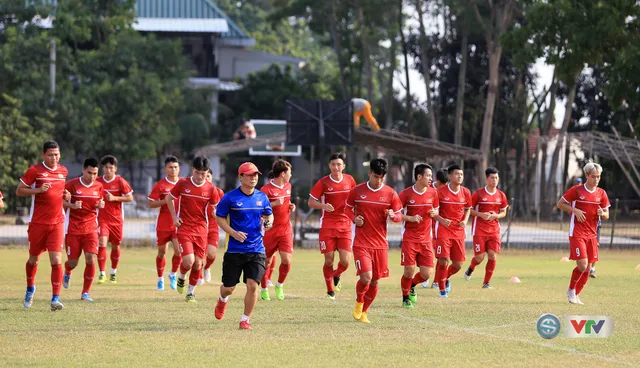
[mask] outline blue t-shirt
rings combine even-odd
[[[225,194],[218,204],[216,210],[216,215],[228,219],[230,225],[234,230],[247,233],[247,239],[242,243],[227,234],[226,238],[227,252],[232,253],[266,253],[263,242],[262,223],[262,216],[267,216],[272,214],[272,208],[267,196],[263,192],[256,190],[252,195],[248,195],[241,191],[239,187]]]

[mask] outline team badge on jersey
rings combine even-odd
[[[329,191],[333,191],[334,190],[333,187],[329,187],[328,189]]]
[[[262,206],[262,201],[256,201],[256,205],[261,206]]]

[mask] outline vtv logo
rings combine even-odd
[[[563,316],[565,328],[564,335],[565,337],[576,338],[600,338],[609,337],[613,332],[614,324],[612,318],[605,316]]]

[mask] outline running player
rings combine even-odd
[[[295,204],[291,203],[290,199],[291,195],[291,186],[290,181],[292,174],[292,168],[290,163],[281,159],[274,162],[271,175],[272,179],[260,189],[267,195],[272,208],[274,220],[272,230],[265,234],[263,240],[266,252],[266,267],[268,268],[273,255],[278,251],[280,255],[280,262],[278,278],[275,287],[277,300],[284,300],[284,283],[291,268],[292,255],[293,251],[293,233],[290,218],[290,214],[295,211]],[[268,279],[264,274],[261,283],[261,300],[270,300],[267,284]]]
[[[209,170],[209,161],[206,157],[198,156],[193,160],[191,177],[180,179],[165,199],[169,210],[177,230],[177,236],[181,252],[182,260],[177,277],[177,290],[180,294],[184,293],[186,273],[190,271],[189,284],[185,301],[195,303],[196,299],[194,292],[200,278],[207,247],[208,217],[208,206],[215,206],[219,201],[218,193],[213,184],[207,182],[206,177]],[[178,200],[177,211],[173,200]]]
[[[208,211],[208,218],[209,222],[208,227],[207,244],[207,255],[206,262],[204,266],[204,273],[203,278],[205,282],[210,283],[211,281],[211,273],[210,268],[216,258],[219,239],[219,228],[216,219],[215,210],[216,212],[215,206],[209,206]],[[207,181],[213,184],[212,170],[210,168],[206,177]],[[223,190],[215,186],[219,199],[224,196]]]
[[[328,298],[335,299],[336,292],[341,290],[340,276],[348,269],[351,256],[352,238],[353,212],[351,208],[347,210],[345,204],[350,192],[357,184],[351,175],[342,174],[346,167],[346,154],[339,152],[331,155],[329,165],[331,174],[318,180],[311,190],[308,202],[309,207],[322,210],[320,221],[319,244],[320,251],[324,256],[323,274],[326,285]],[[334,260],[336,250],[340,256],[338,266],[334,271]]]
[[[81,296],[81,300],[93,302],[89,292],[95,275],[96,255],[98,251],[98,211],[105,206],[103,189],[102,184],[96,181],[98,174],[98,160],[94,158],[84,160],[82,176],[71,180],[65,184],[65,189],[71,193],[71,200],[63,203],[66,210],[66,248],[68,261],[64,263],[65,271],[63,283],[64,288],[69,288],[72,271],[78,264],[80,256],[84,250],[85,260],[84,281]]]
[[[469,267],[465,272],[464,279],[469,281],[476,266],[483,262],[485,253],[489,256],[485,270],[485,274],[482,288],[491,288],[490,281],[496,267],[496,255],[500,253],[501,242],[500,227],[499,220],[505,217],[507,213],[508,201],[505,193],[497,188],[499,181],[499,173],[496,168],[490,167],[485,170],[486,182],[486,186],[474,192],[472,196],[472,204],[471,215],[474,216],[472,228],[474,256]]]
[[[240,329],[251,330],[250,318],[257,301],[258,288],[260,280],[264,277],[266,258],[262,230],[268,231],[272,228],[273,220],[272,209],[268,198],[263,192],[255,190],[260,172],[252,162],[245,162],[238,168],[238,176],[241,186],[225,194],[216,210],[218,224],[227,235],[227,251],[224,256],[222,268],[222,284],[220,290],[220,296],[215,308],[214,315],[219,320],[223,318],[231,295],[240,281],[241,274],[246,285],[246,294],[244,300],[244,311],[239,324]]]
[[[438,220],[435,227],[436,247],[435,255],[438,259],[439,277],[438,283],[440,291],[440,297],[447,298],[450,290],[450,277],[459,271],[466,258],[464,241],[466,236],[465,230],[470,214],[472,204],[470,191],[462,185],[464,177],[463,171],[459,165],[450,165],[448,169],[449,184],[438,189],[439,202],[440,206]],[[450,258],[452,264],[446,267]]]
[[[104,175],[96,180],[103,185],[105,192],[105,208],[99,212],[98,218],[99,226],[99,240],[98,261],[100,272],[98,280],[98,284],[104,284],[106,281],[106,266],[107,242],[110,242],[112,247],[110,256],[111,260],[110,281],[113,285],[117,283],[116,274],[120,258],[120,247],[123,235],[124,215],[123,203],[129,202],[133,201],[133,190],[127,181],[119,175],[116,175],[118,162],[116,158],[110,154],[101,158],[101,164]]]
[[[435,179],[432,183],[431,186],[436,189],[440,188],[448,183],[448,174],[446,169],[439,169],[435,174]],[[436,266],[435,274],[431,288],[438,289],[438,284],[439,276],[438,269]],[[438,222],[434,220],[432,223],[432,235],[435,237],[435,227]],[[423,288],[428,288],[428,280],[422,283]],[[432,240],[433,250],[435,254],[435,238]]]
[[[405,210],[402,216],[403,222],[401,263],[404,267],[404,273],[401,280],[401,286],[404,308],[413,308],[418,299],[415,290],[415,285],[427,281],[431,275],[434,265],[434,259],[432,243],[432,219],[438,215],[438,191],[430,186],[432,178],[432,166],[425,164],[418,164],[414,170],[415,184],[401,192],[399,197]],[[416,263],[419,267],[419,272],[414,275]]]
[[[165,255],[168,249],[168,244],[171,243],[173,247],[173,252],[171,272],[168,274],[171,289],[175,290],[177,281],[176,276],[181,260],[180,250],[177,238],[176,229],[169,210],[166,204],[166,197],[177,183],[179,179],[179,174],[180,170],[179,161],[176,156],[168,156],[165,160],[165,165],[164,169],[166,176],[155,184],[148,198],[148,202],[149,208],[160,208],[156,221],[157,254],[156,259],[156,267],[158,279],[157,286],[157,290],[164,290],[164,270],[166,263]]]
[[[30,167],[20,179],[15,195],[23,197],[32,196],[32,202],[28,228],[29,256],[26,266],[26,275],[27,287],[24,302],[25,309],[31,307],[35,290],[35,280],[39,258],[43,252],[48,251],[51,267],[51,274],[52,296],[50,304],[50,311],[56,311],[64,308],[59,297],[63,279],[62,256],[62,251],[64,239],[64,219],[63,200],[70,200],[70,194],[64,188],[68,172],[66,168],[58,164],[60,157],[60,151],[58,143],[51,140],[44,142],[41,155],[43,162]]]
[[[571,214],[571,223],[569,232],[570,258],[576,261],[576,266],[573,270],[567,294],[569,302],[573,304],[584,304],[578,296],[589,279],[588,264],[598,260],[597,225],[599,218],[608,219],[610,203],[606,192],[598,186],[603,168],[598,164],[590,162],[585,165],[583,170],[586,176],[586,181],[584,185],[571,187],[560,199],[557,204],[558,208]]]
[[[356,227],[353,247],[354,261],[359,279],[356,286],[356,303],[352,314],[355,319],[363,323],[370,323],[367,316],[367,312],[378,292],[378,281],[389,276],[388,261],[387,222],[389,218],[396,222],[402,222],[402,204],[396,192],[390,187],[383,183],[388,170],[388,164],[386,160],[381,158],[376,158],[370,161],[368,182],[358,185],[350,191],[346,205],[354,209]]]

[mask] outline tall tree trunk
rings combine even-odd
[[[458,80],[456,111],[455,120],[454,143],[460,145],[462,144],[463,117],[464,109],[464,102],[466,74],[468,55],[468,33],[465,27],[463,31],[460,50],[462,59],[459,71]]]
[[[161,174],[162,176],[162,150],[158,149],[156,151],[156,181],[158,181],[162,178]]]
[[[369,31],[367,26],[364,20],[363,9],[360,1],[356,1],[357,11],[357,17],[359,25],[360,31],[360,39],[362,46],[362,58],[365,71],[366,75],[366,91],[365,95],[367,100],[371,101],[374,97],[373,84],[373,76],[372,67],[369,49]]]
[[[344,71],[345,67],[343,61],[342,62],[341,35],[337,29],[335,21],[336,19],[336,15],[335,6],[336,8],[335,0],[330,0],[328,8],[329,8],[329,16],[331,36],[333,40],[333,46],[336,56],[338,63],[340,79],[340,89],[342,96],[343,100],[349,100],[346,87],[346,80]]]
[[[545,120],[540,128],[539,135],[541,152],[538,153],[541,157],[540,165],[541,169],[539,178],[537,178],[541,183],[539,187],[539,192],[540,198],[547,198],[546,193],[546,183],[547,177],[546,170],[548,141],[551,128],[552,128],[554,120],[554,115],[558,85],[555,68],[554,70],[550,90],[550,102],[549,107],[546,111]]]
[[[417,0],[416,8],[419,16],[419,29],[420,33],[419,37],[421,54],[422,72],[426,88],[427,111],[429,119],[429,135],[431,139],[437,140],[438,138],[437,122],[432,99],[431,92],[430,60],[428,56],[428,44],[424,19],[423,0]]]
[[[413,113],[412,108],[412,97],[410,83],[409,72],[408,51],[408,47],[405,36],[403,30],[404,19],[402,11],[400,11],[399,18],[399,22],[400,32],[404,62],[406,98],[407,120],[409,134],[413,134],[413,128],[412,117]],[[400,5],[402,6],[403,2],[402,0],[399,0]]]

